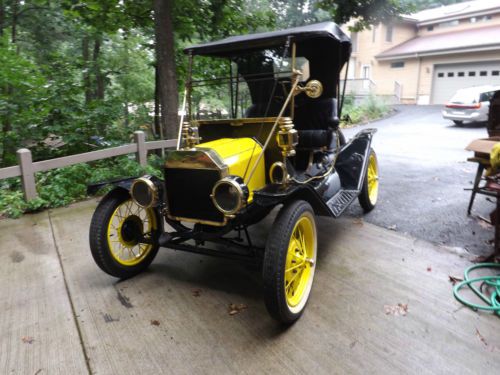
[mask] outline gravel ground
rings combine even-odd
[[[470,192],[463,189],[471,187],[476,171],[476,165],[465,161],[473,153],[463,150],[472,139],[488,137],[484,124],[459,127],[441,117],[440,106],[397,106],[395,115],[382,120],[344,131],[347,139],[363,128],[370,127],[379,129],[374,138],[373,146],[378,155],[380,172],[380,192],[378,204],[374,211],[364,216],[365,221],[381,226],[441,245],[462,248],[475,255],[485,255],[494,251],[490,241],[494,235],[494,229],[480,220],[476,216],[488,217],[495,205],[483,196],[476,196],[472,218],[466,215]],[[358,204],[354,204],[347,210],[347,215],[359,217],[362,212]]]

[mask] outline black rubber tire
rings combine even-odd
[[[121,188],[117,188],[108,193],[100,202],[93,215],[91,222],[89,234],[89,242],[92,255],[97,265],[105,272],[115,277],[122,279],[130,278],[145,270],[151,264],[157,253],[160,246],[154,245],[147,256],[138,265],[126,266],[119,263],[114,259],[110,252],[107,239],[107,232],[108,224],[116,208],[121,204],[130,198],[129,192]],[[158,227],[160,227],[160,216],[155,209],[156,222]]]
[[[366,169],[362,189],[358,197],[358,200],[365,213],[367,213],[371,211],[375,208],[377,202],[373,203],[372,203],[369,197],[368,188],[368,183],[367,179],[368,173],[368,168]],[[370,156],[374,155],[376,161],[377,161],[377,157],[374,150],[372,148],[370,151]],[[378,169],[378,161],[377,163],[377,171]]]
[[[338,129],[339,139],[339,143],[341,147],[345,145],[346,143],[345,135],[343,133],[341,129]]]
[[[463,125],[463,121],[457,120],[453,120],[454,124],[457,126],[461,126]]]
[[[286,300],[284,284],[286,259],[291,235],[297,221],[304,215],[309,215],[311,216],[317,243],[316,224],[315,225],[314,213],[309,203],[300,200],[291,202],[283,207],[278,214],[274,222],[267,240],[263,263],[263,271],[264,293],[265,303],[268,311],[273,318],[284,324],[291,324],[298,320],[305,309],[310,293],[310,289],[304,297],[306,300],[300,311],[296,312],[292,312],[289,307]]]

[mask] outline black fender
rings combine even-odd
[[[88,185],[87,188],[87,195],[92,196],[92,195],[96,195],[99,190],[107,186],[114,186],[118,188],[122,188],[128,192],[129,191],[133,181],[139,177],[129,177],[127,178],[126,178],[111,180],[97,183]]]
[[[367,166],[368,164],[371,147],[372,138],[377,129],[373,129],[365,129],[357,133],[348,143],[344,145],[340,151],[336,162],[335,167],[340,179],[342,188],[346,190],[354,190],[361,191]]]
[[[254,203],[263,207],[273,207],[279,204],[286,204],[295,200],[303,200],[309,203],[313,209],[316,215],[325,216],[331,216],[330,210],[322,198],[310,184],[303,184],[301,185],[290,185],[285,187],[278,185],[270,185],[259,191],[254,192]]]
[[[125,178],[107,181],[89,185],[87,187],[87,195],[91,196],[96,194],[99,190],[107,186],[113,186],[114,188],[105,194],[101,201],[102,202],[106,200],[109,195],[114,194],[118,191],[123,191],[129,194],[131,186],[134,180],[139,177],[128,177],[130,178]],[[158,235],[164,232],[164,220],[159,220],[159,231]],[[158,218],[162,218],[161,210],[159,206],[152,208],[156,211]],[[156,177],[152,177],[156,185],[161,187],[162,180],[161,180]],[[163,194],[162,189],[161,192],[160,194]]]

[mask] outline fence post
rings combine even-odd
[[[18,164],[19,164],[21,171],[21,177],[23,188],[24,195],[26,202],[37,198],[37,193],[35,181],[35,177],[33,168],[31,150],[23,148],[18,150],[17,153]]]
[[[137,149],[136,160],[141,166],[145,166],[147,163],[147,151],[145,141],[145,133],[142,131],[135,131],[134,134],[135,143],[137,144]]]

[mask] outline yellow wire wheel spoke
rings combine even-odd
[[[374,205],[376,204],[378,197],[378,183],[379,185],[378,178],[379,180],[378,173],[378,169],[377,160],[375,154],[372,152],[370,155],[368,167],[367,177],[368,191],[368,195],[370,202]]]
[[[310,213],[306,213],[301,216],[294,226],[288,246],[287,255],[285,264],[284,281],[285,296],[288,307],[294,312],[301,310],[307,299],[311,286],[314,269],[313,269],[316,256],[316,234],[314,220]]]
[[[369,212],[374,209],[375,205],[377,204],[379,192],[379,171],[377,157],[375,151],[371,149],[368,157],[366,170],[363,184],[362,189],[358,197],[359,202],[363,209],[365,213]]]
[[[157,229],[156,217],[153,208],[145,209],[139,206],[133,200],[129,199],[119,204],[114,211],[109,219],[107,229],[107,243],[110,254],[117,263],[123,266],[134,266],[140,264],[147,256],[151,251],[154,245],[139,243],[136,238],[131,238],[127,235],[126,226],[134,226],[134,229],[140,231],[142,234],[149,233]]]

